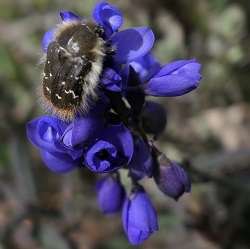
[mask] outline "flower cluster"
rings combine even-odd
[[[153,232],[158,230],[156,213],[146,192],[140,182],[141,178],[153,178],[159,188],[164,194],[177,200],[183,193],[190,191],[190,183],[187,173],[179,166],[170,160],[156,148],[153,141],[149,141],[148,134],[152,134],[156,140],[163,131],[166,125],[166,112],[163,106],[155,102],[145,100],[147,95],[168,97],[186,94],[197,87],[201,78],[199,73],[200,65],[195,59],[177,61],[161,66],[150,51],[154,43],[154,33],[147,27],[137,27],[118,31],[123,22],[123,16],[117,8],[105,2],[98,2],[93,11],[93,19],[102,26],[105,32],[104,38],[115,48],[115,54],[106,58],[103,64],[103,69],[99,80],[98,101],[92,104],[91,110],[83,115],[76,113],[74,120],[68,120],[55,116],[42,116],[28,123],[27,132],[29,140],[41,150],[42,159],[47,167],[55,173],[66,173],[81,167],[86,167],[95,173],[104,174],[97,182],[96,189],[100,210],[106,214],[114,214],[122,210],[122,219],[125,232],[131,244],[136,245],[141,243],[149,237]],[[120,180],[119,173],[120,169],[128,170],[132,185],[131,190],[127,193]],[[61,13],[62,22],[81,21],[79,17],[69,11]],[[44,36],[42,46],[45,53],[50,42],[54,40],[53,30],[49,30]]]

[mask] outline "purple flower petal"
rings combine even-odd
[[[124,204],[122,212],[122,216],[123,226],[129,240],[132,245],[137,245],[141,243],[149,237],[153,232],[158,230],[157,218],[156,213],[153,207],[149,198],[143,188],[139,186],[130,194],[130,197],[127,197]]]
[[[140,79],[142,83],[147,81],[161,69],[160,63],[158,62],[151,52],[148,52],[147,54],[143,56],[138,58],[132,62],[130,64],[138,74]]]
[[[73,21],[71,20],[76,21],[81,21],[82,19],[73,13],[69,11],[62,11],[64,12],[60,12],[60,14],[62,21]]]
[[[125,190],[123,186],[121,185],[118,173],[116,174],[112,173],[114,174],[109,174],[106,176],[98,180],[95,187],[98,195],[98,198],[99,206],[102,212],[106,214],[114,214],[120,211],[121,208],[125,197]]]
[[[42,116],[44,117],[40,117],[33,120],[27,124],[27,133],[28,137],[32,144],[33,144],[39,148],[42,149],[53,152],[64,152],[65,148],[59,141],[63,132],[66,128],[68,124],[63,122],[58,119],[54,117],[48,116]]]
[[[195,60],[185,60],[181,61],[178,61],[170,63],[164,66],[154,77],[149,80],[149,84],[146,86],[145,93],[149,95],[169,97],[182,95],[187,93],[193,90],[198,87],[199,81],[202,77],[198,72],[201,67],[199,63],[195,62]]]
[[[150,237],[153,232],[151,231],[142,231],[139,229],[132,227],[131,226],[128,230],[127,235],[128,238],[130,243],[133,245],[138,245],[142,243],[147,239]]]
[[[190,192],[191,188],[191,184],[188,175],[185,171],[184,169],[183,169],[175,163],[171,161],[163,154],[159,154],[158,156],[159,168],[155,170],[154,175],[154,179],[158,187],[164,194],[173,198],[176,200],[185,192]]]
[[[107,141],[115,145],[117,149],[125,159],[124,161],[127,165],[129,163],[132,157],[134,148],[133,139],[131,134],[127,128],[122,124],[118,124],[120,125],[108,125],[103,132],[100,137],[100,139]]]
[[[104,129],[102,133],[96,141],[87,151],[85,157],[85,162],[86,166],[90,168],[93,171],[99,173],[110,172],[116,170],[120,168],[125,164],[129,163],[132,157],[134,148],[132,135],[130,133],[124,125],[120,124],[121,125],[109,125]]]
[[[135,27],[137,28],[132,28],[121,31],[115,34],[110,38],[113,43],[116,47],[116,56],[114,56],[115,63],[122,64],[131,62],[140,57],[144,56],[152,47],[154,43],[154,35],[151,29],[147,27]]]
[[[100,84],[102,87],[111,91],[120,92],[121,90],[121,86],[122,80],[121,78],[113,69],[109,68],[105,68],[101,76],[100,83]]]
[[[83,156],[83,151],[85,151],[81,148],[77,149],[69,149],[66,153],[70,155],[74,161],[75,160],[78,159]]]
[[[77,146],[86,147],[96,139],[101,133],[104,127],[105,121],[105,119],[101,117],[94,115],[90,115],[82,117],[81,117],[75,120],[74,122],[69,125],[62,136],[62,142],[68,147],[75,147]]]
[[[111,172],[115,170],[116,170],[122,166],[122,164],[117,156],[117,151],[116,147],[112,144],[106,141],[100,140],[98,140],[88,151],[85,157],[86,162],[86,166],[90,168],[93,171],[99,173]]]
[[[81,166],[81,160],[80,158],[76,160],[72,159],[72,158],[69,154],[65,153],[47,152],[49,151],[43,150],[41,151],[42,155],[42,158],[46,166],[52,171],[56,173],[66,173],[72,171],[78,167],[80,164]]]
[[[194,66],[193,62],[197,66],[193,68],[195,69],[196,68],[195,72],[196,71],[198,72],[200,68],[201,67],[199,63],[196,63],[196,59],[191,59],[189,60],[180,60],[171,62],[162,67],[154,77],[161,77],[170,74],[174,73],[174,72],[183,67],[186,65],[190,64],[191,62],[192,66]]]
[[[48,46],[55,38],[54,35],[54,31],[51,29],[47,31],[44,35],[42,41],[42,49],[44,53],[46,53]]]
[[[120,28],[123,22],[123,17],[120,11],[115,7],[105,2],[100,2],[98,3],[97,3],[93,11],[93,16],[96,21],[105,28],[106,33],[107,37],[109,37]]]
[[[130,170],[131,172],[131,176],[134,180],[138,181],[144,177],[146,176],[148,177],[152,177],[153,165],[153,161],[150,150],[142,139],[139,138],[134,140],[134,150],[133,157],[129,165]]]

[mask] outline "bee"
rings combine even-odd
[[[46,56],[44,59],[44,69],[42,79],[42,98],[49,107],[52,108],[53,112],[63,118],[74,120],[75,112],[87,113],[92,105],[98,98],[98,87],[99,79],[103,69],[104,60],[107,54],[114,54],[115,52],[109,41],[103,40],[104,32],[103,27],[91,19],[85,19],[81,21],[66,21],[54,30],[54,35],[55,39],[48,44]]]

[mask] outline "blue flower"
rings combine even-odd
[[[123,17],[120,11],[115,7],[105,2],[100,2],[98,3],[97,3],[93,11],[93,16],[94,18],[97,22],[98,23],[105,28],[106,37],[108,38],[114,33],[118,32],[118,29],[122,26],[123,22]]]
[[[195,59],[190,60],[182,60],[169,63],[162,67],[158,72],[158,73],[151,78],[145,89],[145,93],[149,95],[158,96],[170,97],[182,95],[187,93],[193,90],[199,86],[199,80],[203,77],[199,73],[201,66]]]
[[[51,42],[55,39],[54,35],[54,31],[53,30],[49,30],[47,31],[46,31],[43,37],[42,42],[42,49],[45,54],[46,52],[48,47]]]
[[[153,161],[150,149],[149,148],[141,138],[137,138],[135,139],[134,140],[134,150],[133,157],[129,165],[130,173],[132,178],[137,181],[145,177],[149,177],[148,178],[152,177],[153,167]]]
[[[118,173],[112,173],[98,180],[95,187],[98,195],[98,200],[99,206],[102,212],[106,214],[114,214],[120,211],[122,207],[124,201],[125,195],[125,190],[120,181],[120,178]]]
[[[134,69],[137,73],[142,83],[147,81],[161,69],[161,65],[151,52],[149,52],[143,56],[136,59],[132,62],[130,64]]]
[[[116,73],[116,71],[110,68],[105,68],[103,71],[103,72],[100,79],[100,85],[105,89],[112,91],[119,92],[121,91],[121,87],[122,79],[120,75]]]
[[[49,116],[43,116],[33,120],[27,124],[27,133],[28,137],[32,144],[41,149],[42,149],[53,152],[63,152],[67,149],[61,144],[60,139],[68,124],[67,122],[64,122],[59,119],[55,117]]]
[[[67,127],[61,137],[61,140],[64,145],[68,147],[77,148],[84,148],[88,146],[101,134],[105,124],[105,118],[95,115],[90,114],[85,116],[76,119]]]
[[[134,149],[133,139],[131,134],[127,128],[122,124],[117,125],[107,125],[104,129],[102,133],[98,138],[87,150],[85,156],[85,165],[93,171],[99,173],[111,172],[120,168],[129,163],[132,157]]]
[[[176,200],[185,192],[190,192],[191,188],[191,184],[187,173],[179,166],[175,163],[169,160],[164,154],[160,153],[158,157],[159,168],[155,168],[153,177],[159,189],[166,195],[175,199]]]
[[[41,152],[42,158],[45,164],[49,169],[55,173],[67,173],[72,171],[81,166],[82,158],[82,151],[78,151],[81,153],[77,153],[74,158],[74,153],[70,154],[71,153],[67,151],[60,153],[56,152],[52,152],[45,150],[41,150]]]
[[[37,118],[27,124],[27,134],[30,141],[36,146],[41,149],[42,158],[46,166],[51,170],[56,173],[65,173],[73,170],[81,165],[81,158],[83,154],[83,149],[75,150],[72,148],[67,148],[61,143],[61,139],[63,132],[67,129],[68,123],[62,121],[55,117],[47,116],[42,116],[44,117]]]
[[[81,18],[79,17],[73,13],[69,11],[63,11],[65,12],[60,12],[60,14],[62,21],[66,22],[69,21],[81,21]]]
[[[129,63],[143,56],[148,53],[154,44],[154,39],[155,41],[154,35],[151,29],[147,27],[134,27],[136,28],[131,28],[124,30],[121,31],[113,35],[110,39],[115,46],[116,48],[116,53],[114,57],[114,61],[118,64],[122,64]]]
[[[129,240],[132,245],[137,245],[141,243],[149,237],[153,232],[158,230],[157,217],[156,213],[152,205],[148,196],[142,187],[138,185],[132,191],[130,195],[126,199],[123,208],[122,212],[122,216],[123,226]]]
[[[85,97],[80,100],[88,102],[89,106],[84,113],[80,113],[76,107],[73,120],[66,120],[50,116],[43,116],[28,123],[27,132],[30,142],[41,150],[42,159],[47,167],[54,172],[59,173],[69,172],[79,167],[86,167],[96,174],[107,174],[98,180],[95,187],[97,193],[99,206],[102,212],[106,214],[114,214],[122,209],[122,219],[125,232],[131,244],[138,245],[148,238],[153,232],[158,230],[157,217],[149,197],[142,186],[137,182],[144,178],[153,178],[158,187],[164,194],[177,200],[184,192],[190,192],[191,186],[187,173],[178,165],[170,160],[155,147],[148,137],[152,133],[154,141],[162,134],[167,124],[167,114],[164,106],[146,99],[147,95],[169,97],[183,95],[197,88],[202,77],[199,73],[201,66],[195,59],[175,61],[162,66],[151,52],[155,39],[154,35],[151,29],[147,27],[137,27],[120,30],[123,23],[122,13],[115,7],[105,2],[100,1],[94,8],[92,16],[104,32],[99,32],[99,26],[95,32],[100,35],[98,41],[107,48],[107,54],[101,56],[98,74],[95,82],[89,81],[97,87],[91,90],[99,98],[93,98],[89,102]],[[42,42],[43,53],[47,53],[47,49],[50,43],[55,40],[60,45],[60,33],[65,24],[69,29],[85,20],[69,11],[60,12],[62,23],[45,33]],[[119,175],[119,169],[126,169],[132,182],[132,189],[130,194],[126,197],[125,189],[120,180]],[[85,84],[86,77],[91,77],[86,70],[80,76]],[[65,79],[63,84],[78,85],[76,81]],[[74,66],[70,64],[73,60],[69,59],[66,65],[70,68]],[[52,75],[56,78],[53,82],[57,90],[57,75]],[[74,29],[69,31],[69,36],[75,33]],[[53,56],[53,49],[47,56]],[[94,73],[96,67],[91,64]],[[64,42],[71,37],[63,38]],[[86,89],[81,88],[84,94]],[[81,39],[76,41],[81,44]]]

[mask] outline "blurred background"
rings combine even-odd
[[[150,179],[142,182],[149,193],[158,215],[160,229],[138,248],[153,249],[250,249],[250,55],[250,0],[118,0],[109,2],[119,8],[124,15],[124,28],[136,26],[149,26],[155,33],[156,41],[153,51],[156,57],[164,64],[173,60],[195,58],[202,64],[202,72],[203,78],[198,89],[184,96],[164,99],[154,99],[164,104],[168,112],[168,125],[163,135],[157,142],[158,148],[184,167],[188,171],[192,181],[192,193],[182,196],[178,202],[163,196]],[[115,249],[131,248],[123,231],[120,214],[109,217],[100,213],[94,189],[95,176],[86,170],[77,170],[67,175],[57,175],[48,170],[41,160],[39,150],[30,144],[26,136],[26,125],[28,121],[43,114],[37,102],[36,90],[40,82],[42,69],[38,64],[41,53],[41,40],[44,32],[60,22],[59,11],[70,10],[80,16],[91,16],[93,7],[99,1],[70,0],[1,0],[0,7],[0,190],[0,249]],[[125,173],[121,180],[126,184]]]

